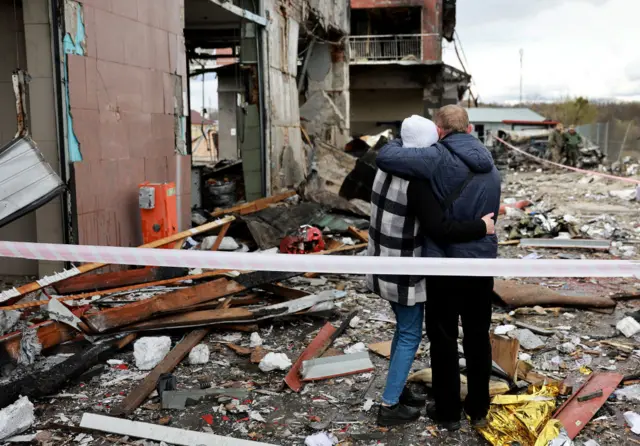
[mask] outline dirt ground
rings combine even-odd
[[[200,388],[199,382],[208,381],[215,388],[245,389],[249,392],[242,401],[224,397],[178,410],[161,410],[158,396],[152,396],[129,419],[280,445],[303,445],[306,437],[317,432],[328,432],[344,445],[482,445],[487,444],[465,421],[459,432],[440,431],[427,417],[402,428],[382,429],[374,425],[389,361],[371,352],[375,372],[308,384],[300,394],[283,389],[282,381],[285,372],[264,373],[246,357],[241,357],[225,345],[232,332],[214,332],[203,341],[211,348],[211,359],[206,365],[192,366],[185,361],[174,370],[179,389]],[[544,206],[557,216],[571,215],[579,220],[579,226],[598,226],[598,217],[605,214],[615,218],[616,233],[610,237],[617,242],[611,252],[559,250],[527,250],[512,246],[501,246],[500,257],[517,259],[534,254],[538,258],[561,258],[638,259],[635,248],[640,241],[640,204],[611,196],[609,192],[631,187],[597,179],[588,181],[578,174],[528,171],[508,174],[503,189],[503,198],[529,199]],[[588,378],[579,368],[586,363],[591,371],[615,371],[624,375],[640,372],[640,357],[600,344],[602,340],[621,342],[640,350],[640,335],[626,339],[614,326],[629,313],[640,310],[640,299],[619,301],[616,311],[593,311],[565,308],[540,314],[511,314],[516,320],[554,331],[552,336],[540,336],[545,346],[529,353],[535,370],[565,380],[576,388]],[[107,415],[146,374],[136,369],[132,351],[131,347],[112,358],[123,362],[107,364],[94,377],[85,377],[69,385],[57,395],[36,402],[36,429],[42,429],[40,444],[63,445],[158,444],[114,436],[82,433],[59,429],[59,425],[78,426],[83,413],[90,412]],[[315,292],[343,287],[348,296],[339,301],[340,311],[329,319],[336,327],[349,311],[358,308],[360,321],[332,346],[339,350],[360,342],[366,344],[391,340],[394,332],[393,316],[387,303],[366,291],[363,277],[323,276],[327,281],[322,284],[302,278],[292,279],[284,285]],[[640,412],[640,401],[622,401],[612,396],[576,438],[576,444],[580,445],[591,439],[603,445],[640,445],[640,436],[631,433],[621,414],[629,410]],[[300,318],[263,325],[259,331],[265,350],[285,353],[293,362],[327,320]],[[560,292],[598,295],[633,294],[640,291],[640,284],[637,280],[615,279],[541,279],[526,280]],[[429,367],[428,349],[420,352],[413,366],[414,371]],[[77,343],[60,347],[56,353],[60,361],[83,346]],[[492,329],[503,323],[499,322],[510,310],[495,305]],[[559,352],[556,347],[569,341],[579,346],[570,354]],[[249,347],[249,333],[243,333],[234,343]],[[502,217],[499,221],[500,228],[513,223],[512,218]],[[183,334],[171,331],[164,333],[177,342]],[[542,371],[556,356],[554,370]],[[368,398],[376,403],[367,412],[364,407]],[[58,424],[56,429],[45,429],[52,424]],[[506,231],[499,233],[503,240]],[[255,420],[261,416],[265,422]]]

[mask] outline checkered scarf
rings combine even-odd
[[[409,211],[407,195],[409,181],[388,174],[379,170],[375,178],[371,200],[371,217],[369,233],[368,256],[395,257],[420,257],[422,249],[422,238],[419,234],[419,224],[416,217]],[[367,284],[369,289],[386,300],[408,306],[412,306],[426,301],[426,278],[419,276],[385,275],[367,275]]]

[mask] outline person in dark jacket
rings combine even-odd
[[[459,429],[461,415],[459,366],[457,349],[458,321],[461,316],[464,335],[463,344],[466,361],[469,392],[464,402],[464,410],[475,428],[485,426],[490,402],[489,383],[492,364],[489,336],[493,277],[427,277],[427,300],[425,312],[427,334],[431,343],[431,364],[433,372],[433,391],[435,404],[427,408],[428,416],[448,429]],[[470,221],[492,213],[498,215],[500,203],[500,177],[490,153],[478,139],[472,136],[467,113],[461,106],[444,106],[436,115],[436,120],[440,141],[430,147],[404,148],[394,140],[381,149],[377,159],[379,169],[389,174],[413,180],[430,181],[437,200],[444,209],[446,218],[456,221]],[[445,243],[430,237],[425,237],[422,256],[466,258],[497,258],[497,236],[489,234],[479,240],[459,243],[455,242]]]
[[[378,171],[374,182],[371,203],[372,207],[368,255],[392,257],[418,257],[422,256],[423,234],[440,243],[465,242],[480,239],[495,231],[492,215],[466,222],[458,222],[444,218],[444,213],[435,197],[429,181],[417,180],[409,181]],[[420,416],[420,409],[426,402],[425,398],[411,392],[405,385],[412,364],[421,340],[427,288],[424,277],[388,275],[368,275],[367,280],[368,288],[390,302],[397,321],[395,334],[392,343],[389,370],[378,418],[378,425],[391,426],[414,421]],[[418,147],[436,142],[438,138],[437,129],[434,123],[422,117],[412,116],[404,121],[401,132],[404,147]]]

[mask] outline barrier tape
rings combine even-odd
[[[537,161],[538,163],[546,164],[580,173],[593,175],[624,182],[632,183],[640,186],[640,181],[630,178],[620,177],[596,171],[592,171],[564,165],[540,158],[510,144],[499,137],[495,137],[495,139],[502,143],[507,147]]]
[[[640,261],[604,260],[499,259],[419,258],[352,256],[327,256],[276,254],[239,253],[181,250],[159,250],[155,249],[30,243],[18,242],[0,242],[0,257],[40,260],[83,262],[95,262],[113,264],[255,271],[309,272],[316,273],[434,276],[569,277],[631,277],[640,278]]]

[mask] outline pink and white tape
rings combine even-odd
[[[587,170],[564,165],[540,158],[533,155],[519,148],[518,148],[498,137],[494,138],[502,143],[507,147],[540,163],[546,164],[580,173],[598,176],[614,180],[631,183],[636,185],[640,185],[640,181],[632,178],[620,177],[600,172]]]
[[[631,277],[640,278],[640,261],[589,260],[561,260],[541,259],[535,260],[503,259],[401,258],[354,256],[329,256],[217,252],[137,248],[26,243],[18,242],[0,242],[0,257],[58,261],[87,262],[149,266],[158,266],[257,271],[277,271],[346,274],[384,274],[391,275],[533,277]]]

